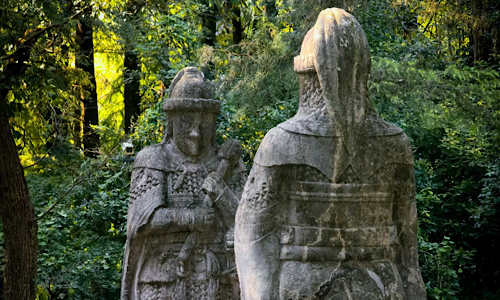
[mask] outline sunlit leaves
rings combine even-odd
[[[74,156],[74,152],[71,150],[55,161],[43,161],[41,166],[46,172],[29,172],[27,178],[33,200],[38,214],[47,209],[71,185],[75,178],[84,178],[63,201],[57,204],[53,213],[46,216],[39,223],[38,237],[39,241],[38,275],[39,297],[49,292],[65,299],[72,292],[74,299],[117,299],[119,295],[123,247],[125,240],[126,214],[130,173],[130,165],[117,161],[111,161],[105,164],[103,169],[94,169],[103,161],[87,160],[81,164]]]
[[[498,168],[498,150],[500,127],[496,117],[500,110],[500,92],[497,72],[490,68],[481,70],[451,63],[443,70],[435,70],[419,67],[417,62],[398,62],[390,59],[374,57],[370,85],[370,93],[381,116],[401,126],[409,136],[415,149],[417,189],[417,204],[419,209],[421,258],[429,295],[438,299],[495,299],[495,295],[487,290],[477,298],[473,298],[475,288],[481,286],[477,273],[486,271],[492,272],[498,260],[490,261],[490,253],[497,234],[500,191],[497,184],[495,172]]]

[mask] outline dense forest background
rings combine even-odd
[[[293,71],[293,57],[298,55],[303,37],[322,9],[335,6],[345,8],[358,19],[367,34],[372,54],[372,69],[369,85],[371,98],[381,116],[403,128],[413,144],[416,170],[420,261],[429,299],[500,299],[500,6],[499,1],[487,0],[190,0],[58,0],[5,0],[0,7],[0,210],[3,229],[0,236],[3,299],[118,299],[125,241],[127,204],[131,165],[124,157],[120,143],[131,140],[136,151],[162,140],[164,117],[161,107],[172,77],[185,66],[198,66],[215,85],[217,98],[223,102],[218,128],[219,140],[236,137],[244,146],[246,164],[251,167],[253,156],[264,134],[271,128],[294,115],[298,102],[298,77]]]

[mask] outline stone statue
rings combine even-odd
[[[367,40],[361,27],[354,17],[342,10],[333,8],[321,12],[315,25],[306,35],[299,56],[294,59],[294,67],[300,78],[300,104],[296,115],[267,133],[259,148],[236,215],[235,236],[235,253],[242,300],[284,300],[307,299],[370,300],[387,299],[422,300],[427,298],[418,263],[417,240],[417,220],[412,150],[407,137],[402,130],[379,117],[368,97],[367,83],[371,61]]]
[[[228,140],[219,147],[215,140],[217,115],[220,109],[220,102],[213,99],[212,87],[203,80],[203,73],[192,67],[181,70],[174,79],[170,87],[170,97],[164,101],[164,110],[167,116],[166,137],[160,144],[144,148],[138,154],[133,167],[128,214],[127,237],[121,295],[121,300],[148,300],[167,299],[192,300],[239,299],[238,279],[235,269],[233,244],[234,218],[246,177],[245,166],[241,159],[241,145],[234,140]]]

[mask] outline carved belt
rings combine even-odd
[[[394,260],[395,256],[394,250],[392,246],[378,247],[324,247],[308,246],[286,245],[282,245],[281,248],[280,259],[286,261],[313,261],[317,262],[322,261],[334,261],[357,260],[378,260],[385,259]]]
[[[389,185],[373,184],[338,184],[307,182],[294,182],[288,194],[289,204],[287,214],[293,224],[305,225],[313,227],[332,228],[364,228],[373,227],[378,228],[393,225],[393,186]],[[364,229],[359,235],[367,230]],[[367,233],[368,237],[372,233]]]
[[[180,251],[190,232],[179,232],[175,233],[171,233],[158,235],[153,235],[149,236],[147,240],[148,248],[154,250],[158,248],[167,247],[170,252],[178,252]],[[209,235],[199,241],[200,246],[206,246],[210,249],[215,253],[225,253],[225,242],[215,242],[216,238],[212,235]]]
[[[367,245],[372,246],[384,246],[393,245],[396,240],[397,230],[395,226],[368,227],[362,228],[347,228],[349,229],[334,228],[306,227],[300,226],[284,226],[281,231],[281,244],[290,245],[317,246],[354,246],[354,247]]]
[[[392,192],[394,186],[389,184],[339,184],[315,182],[310,182],[296,181],[291,184],[290,197],[293,200],[313,202],[335,202],[358,203],[374,203],[378,202],[383,203],[392,202],[393,193]]]
[[[288,260],[313,261],[332,261],[356,259],[366,260],[389,259],[394,258],[394,251],[392,248],[396,241],[397,231],[395,226],[389,226],[358,228],[350,228],[346,229],[293,226],[284,226],[281,231],[281,260]]]
[[[195,208],[201,206],[202,203],[205,196],[205,194],[168,194],[167,201],[167,206],[171,208]]]

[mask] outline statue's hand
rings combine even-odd
[[[225,190],[227,186],[224,180],[221,175],[220,175],[216,172],[211,172],[205,179],[202,188],[204,192],[208,195],[214,200],[218,198]]]
[[[177,260],[176,263],[176,275],[181,278],[186,276],[185,271],[184,262],[181,260]]]
[[[194,217],[195,221],[195,230],[202,232],[204,232],[210,230],[215,218],[214,213],[214,209],[212,208],[201,208],[201,207],[193,210]]]
[[[225,236],[226,244],[226,249],[234,249],[234,227],[232,227],[226,232]]]

